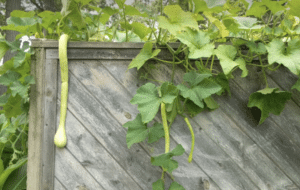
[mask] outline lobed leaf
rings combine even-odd
[[[142,39],[151,32],[151,29],[143,24],[141,23],[135,22],[134,21],[131,25],[133,29],[133,32],[136,34]]]
[[[264,89],[251,94],[249,98],[248,107],[256,107],[260,109],[261,111],[261,116],[259,124],[262,124],[269,115],[269,113],[274,113],[272,114],[278,115],[281,113],[284,108],[285,103],[291,98],[291,94],[290,92],[282,91],[278,91],[278,88],[266,88]]]
[[[3,111],[4,109],[5,113],[6,118],[16,117],[24,112],[22,109],[23,99],[22,97],[17,94],[15,97],[11,96],[8,99],[7,103],[3,106]]]
[[[189,56],[190,59],[196,59],[202,57],[210,57],[213,53],[215,47],[213,43],[210,43],[210,39],[208,33],[198,30],[193,30],[189,28],[186,29],[186,30],[179,32],[177,32],[176,36],[182,43],[186,44],[189,48],[190,53]]]
[[[197,85],[205,79],[210,77],[213,75],[211,74],[200,74],[194,71],[190,71],[192,72],[186,73],[183,77],[184,81],[185,81],[192,87],[196,86]]]
[[[12,95],[12,96],[16,96],[16,94],[18,94],[23,98],[27,98],[28,96],[28,90],[29,86],[28,85],[24,85],[19,81],[17,81],[13,83],[10,87]]]
[[[164,29],[167,29],[171,34],[176,35],[176,33],[188,27],[195,30],[199,30],[198,25],[196,20],[190,12],[184,12],[179,5],[169,5],[164,8],[164,13],[169,17],[167,18],[163,16],[159,16],[158,20],[159,26],[160,27]]]
[[[160,97],[159,95],[155,85],[151,83],[147,83],[139,88],[137,92],[130,102],[133,104],[138,104],[138,109],[142,115],[142,119],[143,123],[147,123],[151,121],[155,116],[159,109],[161,102],[170,103],[176,98],[174,88],[169,88],[169,86],[164,83],[161,87],[162,94],[160,91]]]
[[[235,59],[237,52],[236,48],[234,46],[230,45],[219,45],[217,49],[216,48],[215,53],[220,60],[220,64],[223,70],[225,75],[227,75],[236,67],[238,67],[243,71],[241,77],[243,77],[247,76],[248,72],[245,61],[241,58]]]
[[[185,151],[182,146],[183,145],[178,144],[176,147],[176,148],[169,152],[158,156],[152,157],[151,156],[151,161],[152,165],[159,166],[163,167],[165,169],[169,172],[171,173],[172,171],[178,167],[178,162],[170,158],[174,157],[172,156],[177,156],[182,155]]]
[[[224,38],[228,36],[229,36],[229,32],[223,23],[218,19],[211,15],[213,14],[206,12],[203,14],[208,18],[210,22],[214,24],[219,30],[221,37]]]
[[[7,71],[6,73],[0,76],[0,84],[7,86],[11,85],[13,83],[18,81],[18,80],[21,76],[20,74],[14,71]]]
[[[201,81],[195,85],[196,83],[192,84],[194,85],[190,87],[188,87],[182,84],[178,85],[177,87],[180,91],[182,96],[185,98],[187,98],[194,102],[195,104],[201,108],[204,108],[203,99],[207,98],[213,94],[219,92],[222,88],[221,86],[216,83],[212,80],[206,78],[210,76],[206,74],[197,74],[198,76],[201,75],[203,76],[203,80],[200,76],[198,81]],[[187,76],[185,80],[187,83],[190,79],[189,76],[191,76],[193,75],[192,71],[191,73],[184,74],[188,76],[188,77]]]
[[[138,114],[135,119],[124,124],[123,127],[128,128],[127,134],[126,137],[126,142],[129,149],[133,144],[141,142],[145,140],[148,136],[148,130],[146,124],[143,123],[142,120],[141,114]]]
[[[276,62],[279,64],[283,64],[286,67],[293,73],[299,76],[300,72],[300,40],[298,39],[293,39],[288,42],[287,47],[281,39],[273,39],[270,43],[266,45],[266,48],[268,52],[268,60],[269,64],[272,64]]]
[[[134,7],[133,6],[124,4],[125,8],[125,15],[134,16],[134,15],[139,16],[140,16],[144,17],[145,15],[146,14],[141,14],[139,10],[138,10]]]
[[[158,53],[162,50],[158,49],[157,49],[152,52],[153,44],[150,42],[146,42],[143,47],[139,54],[135,57],[129,65],[128,68],[129,69],[136,67],[137,67],[138,70],[144,65],[146,61],[158,55]]]

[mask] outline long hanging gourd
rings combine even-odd
[[[67,108],[68,87],[68,69],[67,48],[67,43],[69,36],[66,34],[62,34],[59,40],[59,55],[61,74],[61,102],[60,115],[60,119],[59,126],[54,138],[54,142],[57,147],[62,148],[66,145],[67,141],[67,139],[65,129],[65,124]]]

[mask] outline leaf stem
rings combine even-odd
[[[123,10],[123,16],[125,21],[125,25],[126,37],[126,42],[128,42],[128,33],[127,24],[126,21],[127,23],[126,17],[124,4],[122,8]]]
[[[212,73],[213,68],[214,58],[215,55],[213,55],[211,62],[210,70]]]
[[[193,129],[187,117],[184,118],[184,119],[186,123],[187,124],[191,134],[191,149],[188,159],[188,161],[190,164],[193,158],[193,154],[195,142],[195,138]]]
[[[262,67],[262,70],[266,84],[266,88],[268,88],[268,83],[265,71],[264,69],[265,69],[261,59],[261,56],[259,56],[259,60]]]
[[[268,67],[269,70],[273,71],[277,70],[280,66],[280,65],[279,63],[276,67],[272,68]]]
[[[173,64],[172,69],[171,82],[173,83],[174,82],[175,68],[175,63],[174,65],[175,61],[175,57],[173,54]]]
[[[180,64],[186,60],[183,60],[179,62],[173,62],[167,61],[154,57],[152,58],[154,59],[161,62],[172,64]]]

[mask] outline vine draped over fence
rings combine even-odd
[[[30,61],[34,51],[24,52],[27,47],[19,48],[19,38],[25,35],[30,36],[34,35],[38,38],[58,39],[61,34],[68,34],[73,41],[119,41],[133,42],[140,41],[145,42],[143,49],[129,65],[128,69],[136,68],[138,70],[145,66],[146,61],[151,59],[170,64],[173,68],[171,78],[167,81],[161,81],[155,84],[150,82],[140,87],[131,101],[132,104],[136,104],[140,113],[134,120],[122,125],[128,129],[126,138],[128,149],[135,143],[141,142],[147,139],[149,144],[155,142],[161,138],[165,137],[165,153],[151,158],[151,163],[155,166],[159,166],[163,168],[162,177],[153,183],[153,189],[159,190],[164,188],[164,180],[165,172],[169,174],[173,181],[169,189],[185,189],[177,183],[172,175],[172,171],[178,168],[178,163],[171,157],[182,155],[185,151],[181,145],[170,151],[169,131],[173,122],[178,115],[183,117],[191,134],[191,148],[188,162],[192,161],[194,145],[194,133],[188,118],[196,115],[206,109],[213,110],[218,108],[217,102],[213,99],[213,95],[230,94],[229,80],[233,80],[233,72],[239,68],[242,72],[241,77],[247,77],[250,67],[259,67],[264,81],[264,88],[252,93],[249,98],[248,107],[257,107],[261,112],[259,124],[263,123],[268,117],[270,113],[279,115],[292,95],[291,91],[285,91],[269,86],[266,75],[266,70],[275,71],[282,65],[287,68],[295,75],[300,76],[300,26],[299,22],[300,12],[300,3],[296,0],[286,0],[276,1],[268,0],[254,1],[250,4],[244,0],[227,0],[225,4],[216,6],[210,3],[208,7],[205,0],[189,0],[188,11],[184,11],[179,5],[168,5],[161,9],[161,14],[156,18],[150,18],[146,13],[142,13],[134,7],[125,4],[125,0],[115,0],[119,9],[107,7],[103,9],[89,5],[90,0],[63,0],[62,14],[58,12],[45,11],[40,13],[17,11],[13,11],[5,26],[1,27],[2,30],[14,30],[20,33],[14,42],[9,42],[4,40],[0,41],[0,59],[4,56],[8,49],[16,51],[16,55],[0,67],[0,84],[8,87],[7,92],[0,97],[0,106],[4,106],[0,116],[1,129],[0,134],[0,180],[3,174],[7,176],[14,170],[26,163],[27,159],[27,144],[29,95],[30,85],[34,83],[34,78],[30,74]],[[157,57],[160,52],[159,46],[166,46],[172,55],[173,61],[167,60],[162,60]],[[186,71],[180,84],[175,83],[174,78],[176,67],[181,67]],[[156,123],[149,125],[160,110],[162,123]],[[150,22],[130,22],[134,18],[147,18]],[[180,42],[179,48],[175,49],[169,46],[167,42]],[[97,12],[96,16],[83,11],[87,6]],[[107,24],[113,15],[117,15],[119,19],[108,26]],[[215,59],[219,60],[221,70],[214,69]],[[300,91],[300,79],[291,88]],[[149,26],[155,21],[159,24],[159,29]],[[6,177],[0,183],[0,187],[5,183]],[[151,80],[145,74],[144,78]]]

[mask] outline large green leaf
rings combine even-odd
[[[206,2],[203,0],[193,0],[194,5],[195,7],[195,11],[193,12],[197,13],[207,11],[208,9]]]
[[[5,111],[5,115],[7,118],[16,117],[24,112],[21,107],[22,105],[22,101],[23,101],[22,97],[17,94],[15,97],[11,96],[9,98],[7,103],[3,106],[3,110]]]
[[[133,32],[136,34],[142,39],[151,32],[151,29],[143,24],[142,23],[134,22],[132,24],[131,22],[132,29],[133,27]]]
[[[0,97],[0,106],[1,106],[5,105],[8,101],[9,98],[11,94],[2,94]]]
[[[251,30],[256,29],[260,29],[264,26],[260,25],[257,25],[258,21],[257,22],[257,18],[247,17],[233,17],[237,22],[239,25],[239,29],[250,30],[251,28]]]
[[[164,168],[169,172],[171,173],[172,171],[178,167],[178,163],[177,161],[172,159],[173,156],[178,156],[183,154],[185,150],[184,149],[181,144],[180,146],[180,144],[176,146],[176,148],[169,152],[158,156],[152,157],[151,156],[151,161],[152,165],[156,166],[160,166]]]
[[[227,30],[231,32],[236,34],[237,33],[240,31],[239,26],[239,25],[236,21],[236,20],[229,16],[227,18],[226,16],[223,20],[222,18],[222,21]]]
[[[273,1],[271,0],[262,0],[262,3],[264,3],[264,5],[268,7],[270,11],[274,14],[278,12],[286,9],[287,8],[283,6],[288,0]]]
[[[125,5],[125,14],[130,16],[134,16],[134,15],[138,16],[142,16],[143,17],[147,15],[141,13],[139,13],[141,12],[134,7],[130,5],[126,5],[125,3],[124,7]]]
[[[20,50],[21,51],[17,51],[19,52],[14,56],[14,67],[16,68],[20,66],[23,62],[24,60],[25,62],[26,54],[26,53]]]
[[[213,94],[219,92],[222,88],[222,87],[213,81],[208,79],[207,78],[211,75],[205,74],[196,74],[193,72],[189,72],[191,73],[186,73],[184,77],[184,80],[189,83],[190,87],[188,87],[182,84],[178,85],[177,87],[180,91],[182,96],[189,99],[195,103],[195,104],[201,108],[205,108],[204,107],[203,99],[207,98]],[[195,83],[190,81],[192,81],[192,77],[195,77],[197,82]]]
[[[184,81],[185,81],[192,87],[196,86],[197,85],[204,80],[204,79],[213,76],[210,74],[200,74],[194,71],[190,71],[192,72],[186,73],[183,77]]]
[[[263,54],[267,53],[267,51],[264,44],[260,42],[258,43],[256,43],[252,41],[248,41],[246,44],[249,48],[251,52],[258,54]]]
[[[248,70],[247,70],[245,61],[241,58],[235,59],[237,52],[236,48],[234,46],[230,45],[220,45],[215,51],[215,53],[220,60],[220,63],[224,72],[225,75],[227,75],[236,67],[238,67],[243,71],[241,77],[246,77],[248,74]]]
[[[144,45],[144,46],[140,52],[132,61],[129,65],[128,68],[129,69],[136,67],[137,67],[138,70],[144,65],[146,61],[158,55],[158,53],[162,50],[158,49],[157,49],[153,51],[152,52],[153,44],[150,42],[146,42]]]
[[[281,39],[273,39],[270,43],[266,45],[266,48],[268,52],[268,58],[269,64],[272,64],[276,62],[279,64],[283,64],[286,67],[293,73],[299,76],[300,72],[300,40],[298,39],[293,39],[289,41],[287,47]]]
[[[169,17],[167,18],[163,16],[159,16],[158,20],[159,26],[160,27],[164,29],[167,29],[171,34],[176,35],[176,33],[182,30],[185,30],[186,26],[195,30],[199,30],[198,25],[196,20],[190,12],[184,12],[179,5],[169,5],[164,8],[164,13]]]
[[[130,102],[133,104],[138,104],[138,109],[142,115],[142,119],[143,123],[147,123],[151,121],[155,116],[159,109],[159,107],[162,102],[171,104],[177,96],[177,92],[176,91],[175,92],[173,87],[166,82],[160,87],[160,91],[159,93],[155,85],[151,83],[148,83],[140,87],[137,91],[137,92]]]
[[[36,12],[32,11],[27,12],[19,10],[15,10],[11,12],[10,15],[12,17],[21,17],[19,18],[26,17],[32,17],[36,14],[34,13]]]
[[[10,17],[7,19],[7,23],[8,25],[13,24],[15,26],[29,26],[33,25],[37,23],[37,20],[35,18],[25,17],[22,18],[18,17]]]
[[[14,71],[7,71],[6,73],[0,76],[0,84],[7,86],[11,85],[13,83],[18,81],[18,80],[21,76],[20,74]]]
[[[84,19],[81,13],[81,11],[77,3],[73,0],[62,0],[62,5],[61,15],[66,17],[66,18],[71,20],[72,21],[72,25],[77,27],[80,30],[84,28],[86,28],[86,24]]]
[[[214,48],[215,47],[213,43],[210,43],[210,39],[208,34],[205,32],[197,30],[193,30],[189,28],[188,27],[185,31],[179,32],[178,32],[176,36],[182,43],[186,44],[189,48],[190,53],[189,56],[190,59],[196,59],[202,57],[209,57],[213,54]]]
[[[258,18],[262,18],[260,17],[263,16],[267,11],[267,9],[265,5],[264,7],[264,3],[260,2],[253,2],[253,4],[252,4],[250,9],[246,11],[246,16],[248,16],[252,15]]]
[[[210,22],[214,24],[219,30],[221,37],[224,38],[228,36],[229,36],[229,32],[226,27],[219,19],[214,17],[212,14],[213,13],[207,12],[205,12],[204,15],[208,18]]]
[[[16,94],[18,94],[23,98],[27,98],[28,96],[28,91],[29,85],[24,85],[19,81],[17,81],[13,83],[10,87],[12,95],[12,96],[16,96]]]
[[[142,122],[142,119],[141,114],[138,114],[135,119],[124,124],[123,127],[128,128],[127,134],[126,137],[126,142],[129,149],[133,144],[141,142],[147,139],[148,137],[148,143],[152,143],[155,142],[164,136],[164,130],[162,124],[158,123],[154,123],[153,127],[147,128],[147,125]]]
[[[249,98],[248,108],[249,107],[256,107],[260,109],[261,111],[261,116],[259,124],[263,123],[265,120],[269,115],[269,113],[274,113],[272,114],[278,115],[281,113],[284,108],[285,103],[291,98],[291,94],[290,92],[282,91],[278,91],[278,88],[266,88],[264,89],[251,94]]]
[[[141,142],[145,140],[148,136],[148,132],[147,125],[142,122],[142,119],[141,114],[138,114],[135,119],[136,120],[130,121],[128,122],[123,125],[123,127],[128,128],[127,134],[126,136],[126,140],[128,148],[130,148],[133,144]]]
[[[54,30],[53,29],[53,25],[54,27],[57,23],[57,20],[60,20],[61,18],[62,17],[60,12],[44,11],[38,14],[38,16],[42,18],[42,23],[41,25],[46,29],[47,29],[50,34],[52,34]]]

